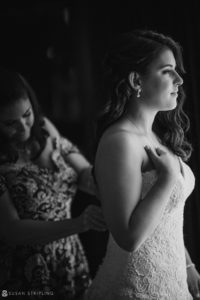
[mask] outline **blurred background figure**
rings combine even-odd
[[[102,231],[105,227],[101,209],[95,205],[90,205],[77,217],[71,219],[71,207],[77,188],[82,189],[85,193],[95,194],[95,187],[91,173],[91,165],[74,144],[59,134],[55,126],[46,118],[42,115],[35,95],[32,89],[25,79],[18,73],[0,68],[0,199],[0,288],[9,292],[25,291],[27,296],[32,291],[31,299],[38,299],[45,295],[50,296],[54,299],[79,299],[90,284],[91,280],[87,259],[83,248],[77,234],[92,229]]]

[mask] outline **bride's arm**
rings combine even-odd
[[[144,157],[146,153],[140,139],[135,136],[120,131],[112,135],[108,135],[101,140],[96,156],[95,169],[95,173],[97,181],[101,200],[105,217],[108,227],[119,246],[127,251],[135,251],[155,229],[159,222],[171,193],[175,182],[175,176],[171,176],[170,172],[162,172],[157,181],[147,194],[143,200],[141,200],[142,178],[141,170]],[[165,160],[165,165],[173,166],[167,154],[164,158],[156,158],[161,165],[160,159]],[[149,153],[149,155],[154,155]]]
[[[185,246],[185,251],[186,261],[186,265],[187,269],[192,268],[190,267],[195,267],[195,265],[192,261],[188,251],[186,247]]]

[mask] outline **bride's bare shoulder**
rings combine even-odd
[[[128,128],[121,126],[113,126],[106,130],[101,139],[99,143],[97,154],[102,154],[116,156],[129,156],[141,159],[143,158],[144,147],[142,139],[137,133],[133,131]]]

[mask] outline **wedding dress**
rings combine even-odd
[[[193,190],[195,181],[194,176],[189,166],[181,161],[182,170],[177,181],[174,183],[174,187],[161,219],[154,231],[136,251],[128,252],[120,248],[114,240],[111,233],[108,242],[106,255],[103,262],[98,271],[96,276],[86,294],[86,300],[128,300],[132,299],[137,300],[191,300],[192,296],[189,292],[187,284],[186,264],[185,251],[183,236],[183,217],[185,201]],[[142,197],[143,199],[157,179],[157,174],[154,169],[143,174]]]

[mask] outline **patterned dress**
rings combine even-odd
[[[53,299],[77,299],[84,291],[90,283],[90,279],[87,261],[80,241],[77,235],[73,235],[47,244],[33,245],[8,246],[2,241],[0,241],[0,290],[4,290],[5,293],[12,291],[18,293],[25,293],[31,299],[39,299],[46,295]],[[61,137],[60,145],[55,145],[51,157],[56,167],[55,171],[39,166],[31,162],[23,165],[11,164],[5,164],[0,166],[0,196],[4,193],[5,189],[8,189],[12,200],[21,219],[27,219],[45,221],[55,221],[69,219],[71,218],[71,204],[77,189],[77,174],[73,168],[65,162],[65,157],[72,152],[78,152],[78,149],[67,140]]]
[[[185,251],[183,237],[183,214],[185,201],[193,189],[194,185],[194,176],[189,166],[182,162],[182,169],[184,174],[179,174],[178,180],[174,183],[174,187],[161,219],[154,231],[136,251],[130,252],[126,252],[117,245],[110,233],[106,256],[93,282],[88,291],[85,299],[90,300],[128,300],[132,299],[137,300],[192,300],[193,298],[189,292],[187,284],[186,263]],[[144,198],[147,193],[155,183],[157,179],[157,172],[154,170],[143,173],[143,182],[141,198]]]

